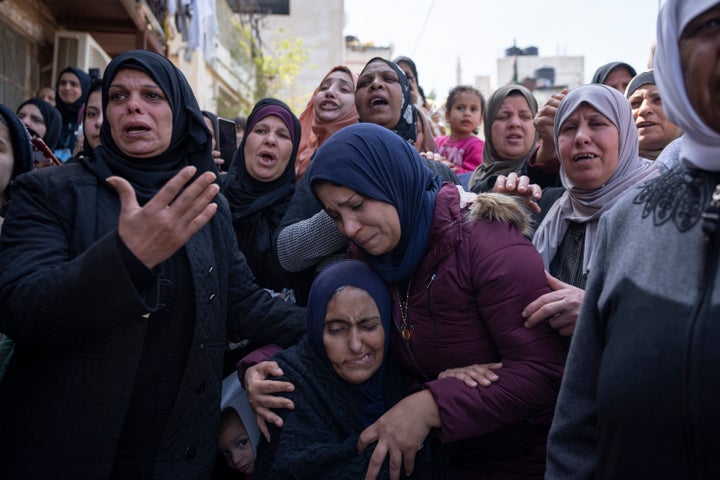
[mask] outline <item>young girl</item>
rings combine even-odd
[[[482,95],[475,87],[461,85],[453,88],[449,93],[446,103],[446,120],[450,127],[451,134],[435,138],[438,148],[438,153],[447,165],[458,174],[471,172],[482,163],[482,154],[485,143],[473,134],[482,122],[482,115],[485,105],[485,101]]]

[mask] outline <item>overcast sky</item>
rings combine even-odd
[[[537,46],[541,56],[585,56],[585,78],[588,82],[596,68],[611,61],[626,61],[639,71],[646,70],[651,44],[654,37],[659,0],[344,0],[346,17],[345,34],[357,36],[360,41],[394,46],[393,56],[403,55],[410,56],[416,62],[421,84],[427,94],[435,89],[439,97],[446,96],[448,89],[455,85],[457,58],[461,59],[462,83],[474,83],[475,75],[488,75],[493,79],[496,73],[496,62],[515,41],[519,48]]]

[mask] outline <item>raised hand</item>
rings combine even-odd
[[[184,186],[191,180],[196,171],[195,167],[189,166],[184,168],[171,179],[143,207],[139,206],[134,189],[127,180],[121,177],[112,176],[106,180],[117,192],[120,198],[121,210],[118,225],[119,236],[132,253],[148,268],[153,268],[174,254],[214,216],[218,206],[213,201],[220,189],[214,182],[216,175],[206,171],[183,190]]]

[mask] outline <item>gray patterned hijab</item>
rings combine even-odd
[[[492,125],[505,99],[512,94],[521,94],[526,100],[533,116],[537,115],[538,109],[537,101],[530,91],[522,85],[510,84],[499,88],[489,97],[488,106],[484,113],[483,123],[485,142],[483,152],[483,160],[473,173],[469,183],[470,187],[490,175],[506,175],[512,172],[519,173],[522,169],[535,147],[535,142],[522,158],[515,160],[504,159],[496,150],[492,141]],[[535,138],[537,139],[537,132]]]
[[[591,190],[583,189],[573,184],[564,171],[561,157],[560,179],[566,191],[551,207],[534,235],[533,243],[541,254],[546,268],[550,265],[564,237],[570,222],[587,223],[585,235],[585,246],[582,269],[587,270],[592,255],[597,224],[601,215],[615,204],[622,194],[634,186],[658,175],[655,163],[642,160],[638,152],[638,132],[632,117],[632,111],[629,103],[623,95],[613,88],[600,84],[590,84],[573,89],[559,105],[554,124],[554,137],[557,146],[561,126],[582,103],[586,103],[608,119],[618,130],[619,153],[616,168],[606,184],[596,189]]]

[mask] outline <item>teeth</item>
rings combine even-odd
[[[575,160],[584,160],[591,159],[596,157],[596,155],[592,154],[586,154],[584,155],[579,155],[575,157]]]

